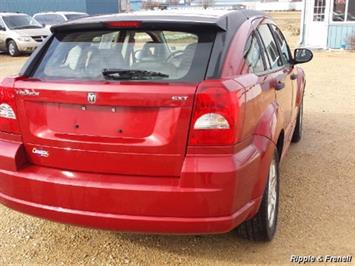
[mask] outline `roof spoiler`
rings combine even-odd
[[[86,22],[71,22],[58,25],[52,26],[50,30],[54,33],[66,31],[91,30],[95,30],[110,29],[114,28],[119,29],[138,29],[154,30],[165,29],[184,30],[192,28],[202,30],[206,29],[210,30],[213,29],[219,31],[227,31],[227,20],[221,20],[216,22],[204,21],[175,21],[155,20],[131,21],[133,20],[125,21],[121,20],[117,21],[115,20],[113,21]],[[116,24],[122,23],[122,26],[110,26],[111,23]],[[139,24],[139,26],[131,26],[134,24],[132,22],[136,22],[135,24]]]

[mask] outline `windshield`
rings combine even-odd
[[[67,14],[65,15],[67,19],[68,20],[73,20],[85,17],[88,17],[88,15],[83,13],[84,14]]]
[[[19,29],[25,29],[38,28],[42,28],[42,25],[39,23],[33,18],[27,15],[11,15],[9,16],[4,16],[3,19],[5,23],[10,30]]]
[[[63,16],[56,14],[45,14],[41,15],[36,15],[35,18],[37,21],[44,25],[53,25],[60,24],[64,22],[65,22],[65,20]]]
[[[34,73],[34,77],[40,79],[99,80],[146,80],[165,81],[169,80],[180,81],[202,81],[205,75],[215,33],[207,32],[188,32],[156,30],[152,31],[133,31],[129,30],[119,31],[111,31],[103,30],[69,33],[60,33],[55,35],[46,53]]]

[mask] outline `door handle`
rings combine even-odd
[[[296,80],[298,76],[298,75],[293,73],[292,75],[291,73],[290,79],[292,80]]]
[[[284,88],[285,87],[285,83],[281,81],[277,81],[275,85],[275,89],[278,90],[280,90]]]

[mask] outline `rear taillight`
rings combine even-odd
[[[238,95],[236,91],[227,89],[220,81],[204,81],[199,87],[196,94],[194,110],[191,127],[189,145],[231,145],[237,142],[237,121],[239,108],[238,99]]]
[[[2,84],[0,84],[0,131],[10,133],[19,133],[19,128],[16,113],[15,93],[12,86],[8,86],[10,82],[8,80],[4,80]]]
[[[1,118],[16,119],[16,117],[15,113],[13,109],[9,104],[5,103],[1,103],[0,106],[0,116]]]

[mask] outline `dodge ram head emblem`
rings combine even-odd
[[[96,93],[91,92],[89,93],[88,94],[87,98],[89,103],[94,104],[96,101]]]

